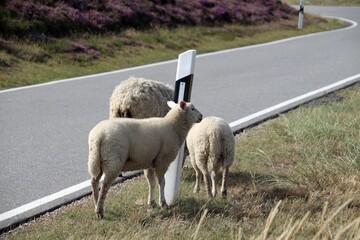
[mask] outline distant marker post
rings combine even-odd
[[[177,69],[175,86],[174,97],[173,102],[178,103],[183,100],[183,101],[190,102],[191,93],[195,62],[196,52],[195,50],[189,50],[179,55]],[[178,197],[180,184],[181,172],[183,164],[184,154],[184,143],[183,143],[178,153],[176,158],[170,165],[168,170],[165,175],[165,200],[168,205],[172,205]]]
[[[298,28],[300,31],[303,27],[303,23],[304,13],[304,0],[300,0],[300,6],[299,13]]]

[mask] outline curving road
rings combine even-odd
[[[87,166],[87,137],[90,130],[97,122],[108,117],[108,100],[115,86],[132,75],[162,81],[173,86],[176,72],[176,60],[125,70],[12,90],[0,91],[0,154],[1,158],[0,179],[0,229],[7,225],[10,221],[2,221],[1,215],[15,208],[83,182],[88,179]],[[236,120],[287,100],[354,75],[360,73],[360,26],[267,44],[197,56],[192,95],[192,101],[203,114],[220,116],[230,123]],[[360,23],[360,7],[306,7],[305,11],[323,15],[341,17]],[[55,202],[44,205],[41,210],[52,208]],[[36,214],[38,210],[28,212],[28,214]],[[11,221],[22,219],[19,215]],[[76,197],[79,193],[75,193],[68,198]]]

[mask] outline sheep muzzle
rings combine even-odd
[[[200,115],[196,122],[197,123],[201,122],[202,118],[203,120],[203,115],[201,113]]]

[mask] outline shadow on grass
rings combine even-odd
[[[240,185],[244,185],[244,186],[248,185],[259,184],[269,184],[277,182],[277,178],[275,176],[266,174],[253,174],[249,172],[231,172],[231,170],[228,176],[227,183],[228,188],[229,187],[236,187]],[[195,183],[195,174],[193,170],[191,169],[192,170],[187,169],[187,170],[183,172],[182,179],[182,181],[190,182],[191,183]],[[218,187],[221,180],[222,173],[218,173],[217,176],[217,181]],[[205,186],[204,185],[203,181],[201,182],[202,186],[201,187]]]
[[[199,193],[195,194],[191,197],[181,198],[177,201],[177,204],[164,214],[181,214],[185,220],[189,220],[194,219],[199,220],[204,209],[208,209],[209,214],[214,215],[220,215],[226,217],[231,217],[234,219],[239,220],[250,217],[259,217],[270,212],[272,206],[279,200],[294,200],[299,199],[306,200],[310,194],[308,190],[295,184],[282,184],[278,179],[280,178],[267,174],[253,174],[249,172],[230,172],[228,178],[227,187],[228,185],[228,196],[225,200],[219,196],[214,199],[210,199],[206,197],[203,180],[201,184],[201,189]],[[194,172],[191,168],[186,170],[182,177],[182,181],[195,184],[195,176]],[[221,173],[217,177],[218,182],[217,186],[220,187]]]
[[[138,206],[136,210],[131,212],[114,208],[114,206],[108,207],[105,216],[105,220],[110,221],[118,221],[127,217],[131,223],[143,228],[153,224],[158,220],[171,219],[175,218],[183,221],[198,222],[204,210],[207,209],[209,216],[229,217],[238,221],[248,218],[254,218],[261,217],[269,213],[274,204],[279,200],[290,199],[308,199],[309,191],[296,185],[284,185],[279,184],[275,176],[264,174],[253,174],[249,172],[239,172],[230,172],[228,179],[228,194],[227,198],[221,198],[219,193],[217,198],[209,199],[205,191],[204,183],[202,181],[200,192],[196,194],[188,192],[181,195],[174,205],[164,208],[158,206],[149,210],[144,199],[142,204]],[[187,169],[183,172],[182,181],[192,184],[195,184],[195,175],[192,169]],[[220,186],[221,176],[219,173],[218,180],[218,189]]]

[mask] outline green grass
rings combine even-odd
[[[305,18],[304,29],[301,31],[297,30],[297,18],[260,25],[247,26],[234,24],[216,27],[182,27],[174,29],[158,28],[147,31],[130,30],[116,34],[93,35],[89,34],[58,39],[48,38],[34,42],[28,39],[0,39],[0,89],[10,88],[40,83],[67,78],[103,72],[172,59],[176,59],[180,52],[190,49],[196,49],[199,54],[260,43],[316,32],[343,27],[341,22],[334,20],[327,20],[308,15]],[[82,49],[75,46],[82,45]]]
[[[207,199],[203,185],[199,194],[192,193],[196,175],[187,161],[183,170],[180,196],[174,206],[164,209],[156,208],[149,211],[146,205],[148,186],[143,176],[129,181],[125,184],[113,186],[106,201],[105,219],[97,221],[92,200],[88,197],[44,216],[1,236],[4,239],[190,239],[196,235],[198,239],[313,239],[359,239],[360,235],[360,115],[360,84],[356,86],[336,93],[336,97],[327,98],[297,109],[253,128],[247,129],[236,137],[236,150],[235,160],[230,170],[227,200],[219,198],[212,200]]]
[[[308,5],[317,5],[338,6],[359,6],[360,4],[360,0],[305,0],[305,6]],[[290,5],[299,5],[300,1],[301,0],[283,0],[281,1]]]

